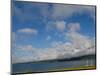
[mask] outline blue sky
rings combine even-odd
[[[18,57],[17,59],[19,59],[19,56],[22,57],[29,56],[31,57],[35,55],[35,53],[32,54],[31,50],[24,50],[26,46],[27,48],[25,49],[32,49],[30,48],[37,50],[39,49],[48,51],[47,47],[48,48],[50,48],[54,47],[55,44],[60,44],[71,43],[72,45],[73,41],[72,40],[74,39],[72,35],[72,39],[70,41],[70,37],[65,35],[73,34],[72,33],[76,34],[75,37],[77,36],[79,39],[82,38],[81,40],[94,39],[95,37],[95,8],[94,6],[90,6],[72,5],[61,4],[45,3],[33,2],[29,2],[13,1],[12,14],[12,31],[13,45],[14,45],[12,49],[13,49],[13,55],[14,57]],[[16,50],[19,49],[21,50]],[[32,60],[34,59],[29,59]],[[25,60],[27,60],[26,58]],[[83,43],[82,44],[83,46]],[[30,52],[27,52],[28,51]]]

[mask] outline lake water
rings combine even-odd
[[[66,68],[76,67],[85,66],[94,66],[95,64],[95,59],[84,59],[80,60],[69,61],[65,61],[57,62],[59,61],[52,62],[48,62],[34,63],[30,62],[32,63],[25,63],[13,64],[12,67],[12,72],[15,73],[20,73],[33,72],[44,72],[50,70]]]

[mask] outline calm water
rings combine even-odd
[[[93,65],[94,67],[95,63],[95,59],[87,59],[89,60],[83,59],[85,60],[79,60],[75,61],[77,60],[71,61],[63,61],[59,62],[55,61],[56,62],[51,62],[47,63],[49,62],[35,63],[27,63],[13,64],[12,67],[12,72],[15,73],[19,73],[32,72],[41,72],[50,70],[55,69],[68,68],[74,67],[85,66],[92,66]]]

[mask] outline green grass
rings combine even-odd
[[[69,68],[57,69],[47,70],[50,71],[65,71],[78,70],[85,70],[96,69],[96,66],[80,66],[82,67],[77,67]]]

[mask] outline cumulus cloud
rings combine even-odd
[[[77,52],[76,55],[73,56],[79,56],[87,54],[95,54],[95,40],[92,38],[88,36],[82,34],[78,32],[80,29],[80,24],[78,23],[70,23],[67,25],[69,30],[67,31],[69,32],[65,33],[66,38],[70,40],[69,41],[71,44],[73,48],[74,46],[74,51]]]
[[[39,32],[35,29],[27,28],[22,28],[24,29],[20,29],[16,32],[20,33],[29,34],[34,34],[35,35]]]
[[[88,39],[87,37],[80,34],[75,33],[74,36],[71,32],[71,34],[67,36],[70,38],[70,42],[63,43],[61,42],[53,42],[53,44],[51,48],[43,48],[45,49],[40,48],[36,48],[30,45],[27,45],[17,48],[18,49],[21,51],[23,52],[21,53],[25,53],[25,51],[27,51],[27,55],[23,55],[23,56],[17,58],[16,61],[16,62],[12,60],[12,62],[17,63],[21,62],[25,62],[34,61],[32,62],[36,61],[49,60],[56,59],[69,58],[76,57],[84,55],[93,54],[95,54],[95,44],[92,39]],[[15,59],[14,57],[11,59]],[[78,36],[78,40],[77,38]],[[32,52],[29,52],[30,51]]]
[[[78,23],[69,23],[68,25],[69,33],[68,31],[65,35],[68,40],[69,38],[69,40],[73,45],[74,46],[77,48],[81,48],[79,49],[84,48],[88,48],[92,47],[95,43],[94,40],[89,37],[90,36],[83,35],[80,33],[77,32],[80,30],[80,24]]]
[[[56,28],[61,31],[65,31],[64,30],[66,26],[65,27],[66,23],[67,22],[61,21],[57,21],[56,24]]]
[[[79,50],[79,52],[81,52],[81,53],[79,53],[80,56],[81,54],[83,52],[80,51],[86,52],[87,54],[88,50],[90,50],[94,52],[95,50],[94,51],[95,47],[95,43],[93,39],[89,38],[89,37],[76,32],[69,32],[71,33],[67,33],[67,37],[69,37],[70,42],[71,42],[73,47]]]
[[[55,30],[55,29],[62,32],[63,31],[65,30],[66,26],[66,22],[64,21],[51,21],[47,23],[47,25],[46,29],[49,30]]]
[[[83,47],[88,48],[91,46],[92,42],[93,41],[89,40],[90,38],[81,34],[80,34],[76,32],[71,32],[67,34],[67,37],[69,37],[69,39],[73,44],[74,45],[77,47],[78,45],[81,49],[82,47],[85,48]]]

